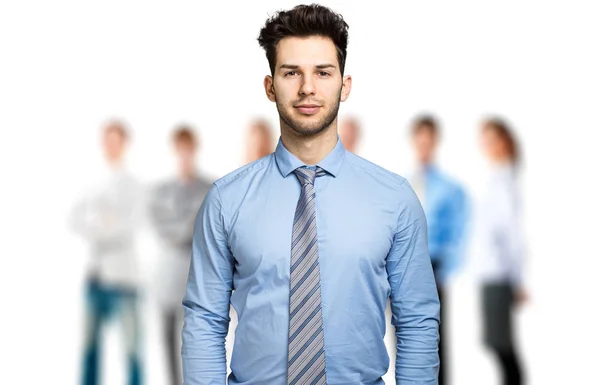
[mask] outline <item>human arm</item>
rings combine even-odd
[[[439,301],[427,246],[427,229],[424,213],[412,189],[405,182],[402,193],[405,198],[400,204],[398,224],[393,240],[393,244],[387,258],[387,269],[391,292],[392,322],[396,330],[396,383],[400,385],[437,385],[439,363],[438,352]]]
[[[183,300],[184,320],[182,335],[182,354],[184,385],[225,385],[227,372],[225,342],[230,320],[229,314],[231,293],[233,289],[234,260],[227,243],[226,221],[218,188],[214,184],[206,197],[198,213],[194,229],[192,257],[185,296]]]

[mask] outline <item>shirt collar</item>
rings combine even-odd
[[[426,165],[421,165],[417,166],[417,169],[416,174],[420,175],[423,177],[433,177],[437,175],[438,171],[437,167],[434,163],[430,163]]]
[[[279,169],[283,177],[287,177],[292,171],[299,167],[308,166],[305,164],[285,148],[280,137],[275,152],[275,158]],[[339,137],[335,147],[324,159],[317,163],[317,165],[336,178],[342,166],[346,151]]]

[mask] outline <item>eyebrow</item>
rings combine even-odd
[[[278,68],[283,69],[290,69],[295,70],[300,68],[301,67],[297,65],[287,64],[283,64]],[[318,70],[319,69],[336,68],[336,66],[332,64],[320,64],[315,66]]]

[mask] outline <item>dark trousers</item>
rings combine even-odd
[[[448,364],[448,358],[446,348],[446,331],[448,330],[446,314],[444,302],[445,300],[445,291],[439,286],[437,286],[440,303],[440,318],[441,320],[439,330],[440,339],[439,342],[439,351],[440,365],[438,379],[438,385],[444,385],[447,380]]]
[[[513,348],[509,351],[505,351],[495,350],[494,352],[497,358],[501,368],[503,381],[502,384],[505,385],[519,385],[523,384],[522,379],[521,367],[518,358]]]
[[[92,279],[87,283],[86,302],[86,319],[85,326],[86,330],[83,362],[82,385],[96,385],[100,383],[100,365],[102,337],[102,331],[112,318],[117,319],[122,327],[122,336],[125,342],[127,363],[129,373],[128,380],[128,385],[138,385],[142,384],[141,373],[141,362],[139,348],[139,327],[137,307],[137,295],[133,289],[126,289],[107,286]]]
[[[507,283],[490,283],[483,286],[483,298],[484,342],[492,352],[498,361],[504,385],[520,385],[524,383],[522,369],[513,338],[513,312],[514,302],[513,287]]]
[[[182,385],[182,372],[180,360],[181,350],[181,341],[182,319],[181,311],[173,310],[165,310],[163,313],[163,336],[167,358],[170,381],[171,385]]]
[[[446,342],[447,341],[446,334],[448,330],[448,320],[446,316],[447,312],[445,303],[446,291],[439,282],[438,275],[440,266],[438,260],[432,262],[432,265],[437,284],[437,290],[440,303],[440,318],[439,335],[440,339],[438,348],[440,363],[438,379],[438,385],[443,385],[447,382],[449,382],[448,377],[448,360]]]

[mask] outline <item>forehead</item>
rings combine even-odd
[[[433,139],[436,135],[433,131],[429,126],[420,126],[413,134],[414,138],[429,139]]]
[[[322,64],[332,64],[337,66],[337,53],[335,45],[331,39],[327,37],[317,36],[311,36],[307,37],[287,37],[279,41],[277,45],[277,53],[276,60],[277,66],[284,64],[304,66],[310,66]]]
[[[500,137],[499,132],[491,127],[489,126],[484,126],[482,132],[482,133],[484,136],[495,137]]]
[[[178,147],[194,147],[196,143],[194,139],[193,138],[185,137],[179,137],[181,138],[176,138],[174,141],[175,146]]]
[[[124,132],[120,129],[116,127],[107,127],[104,132],[104,136],[106,139],[110,139],[117,138],[124,140],[126,139]]]

